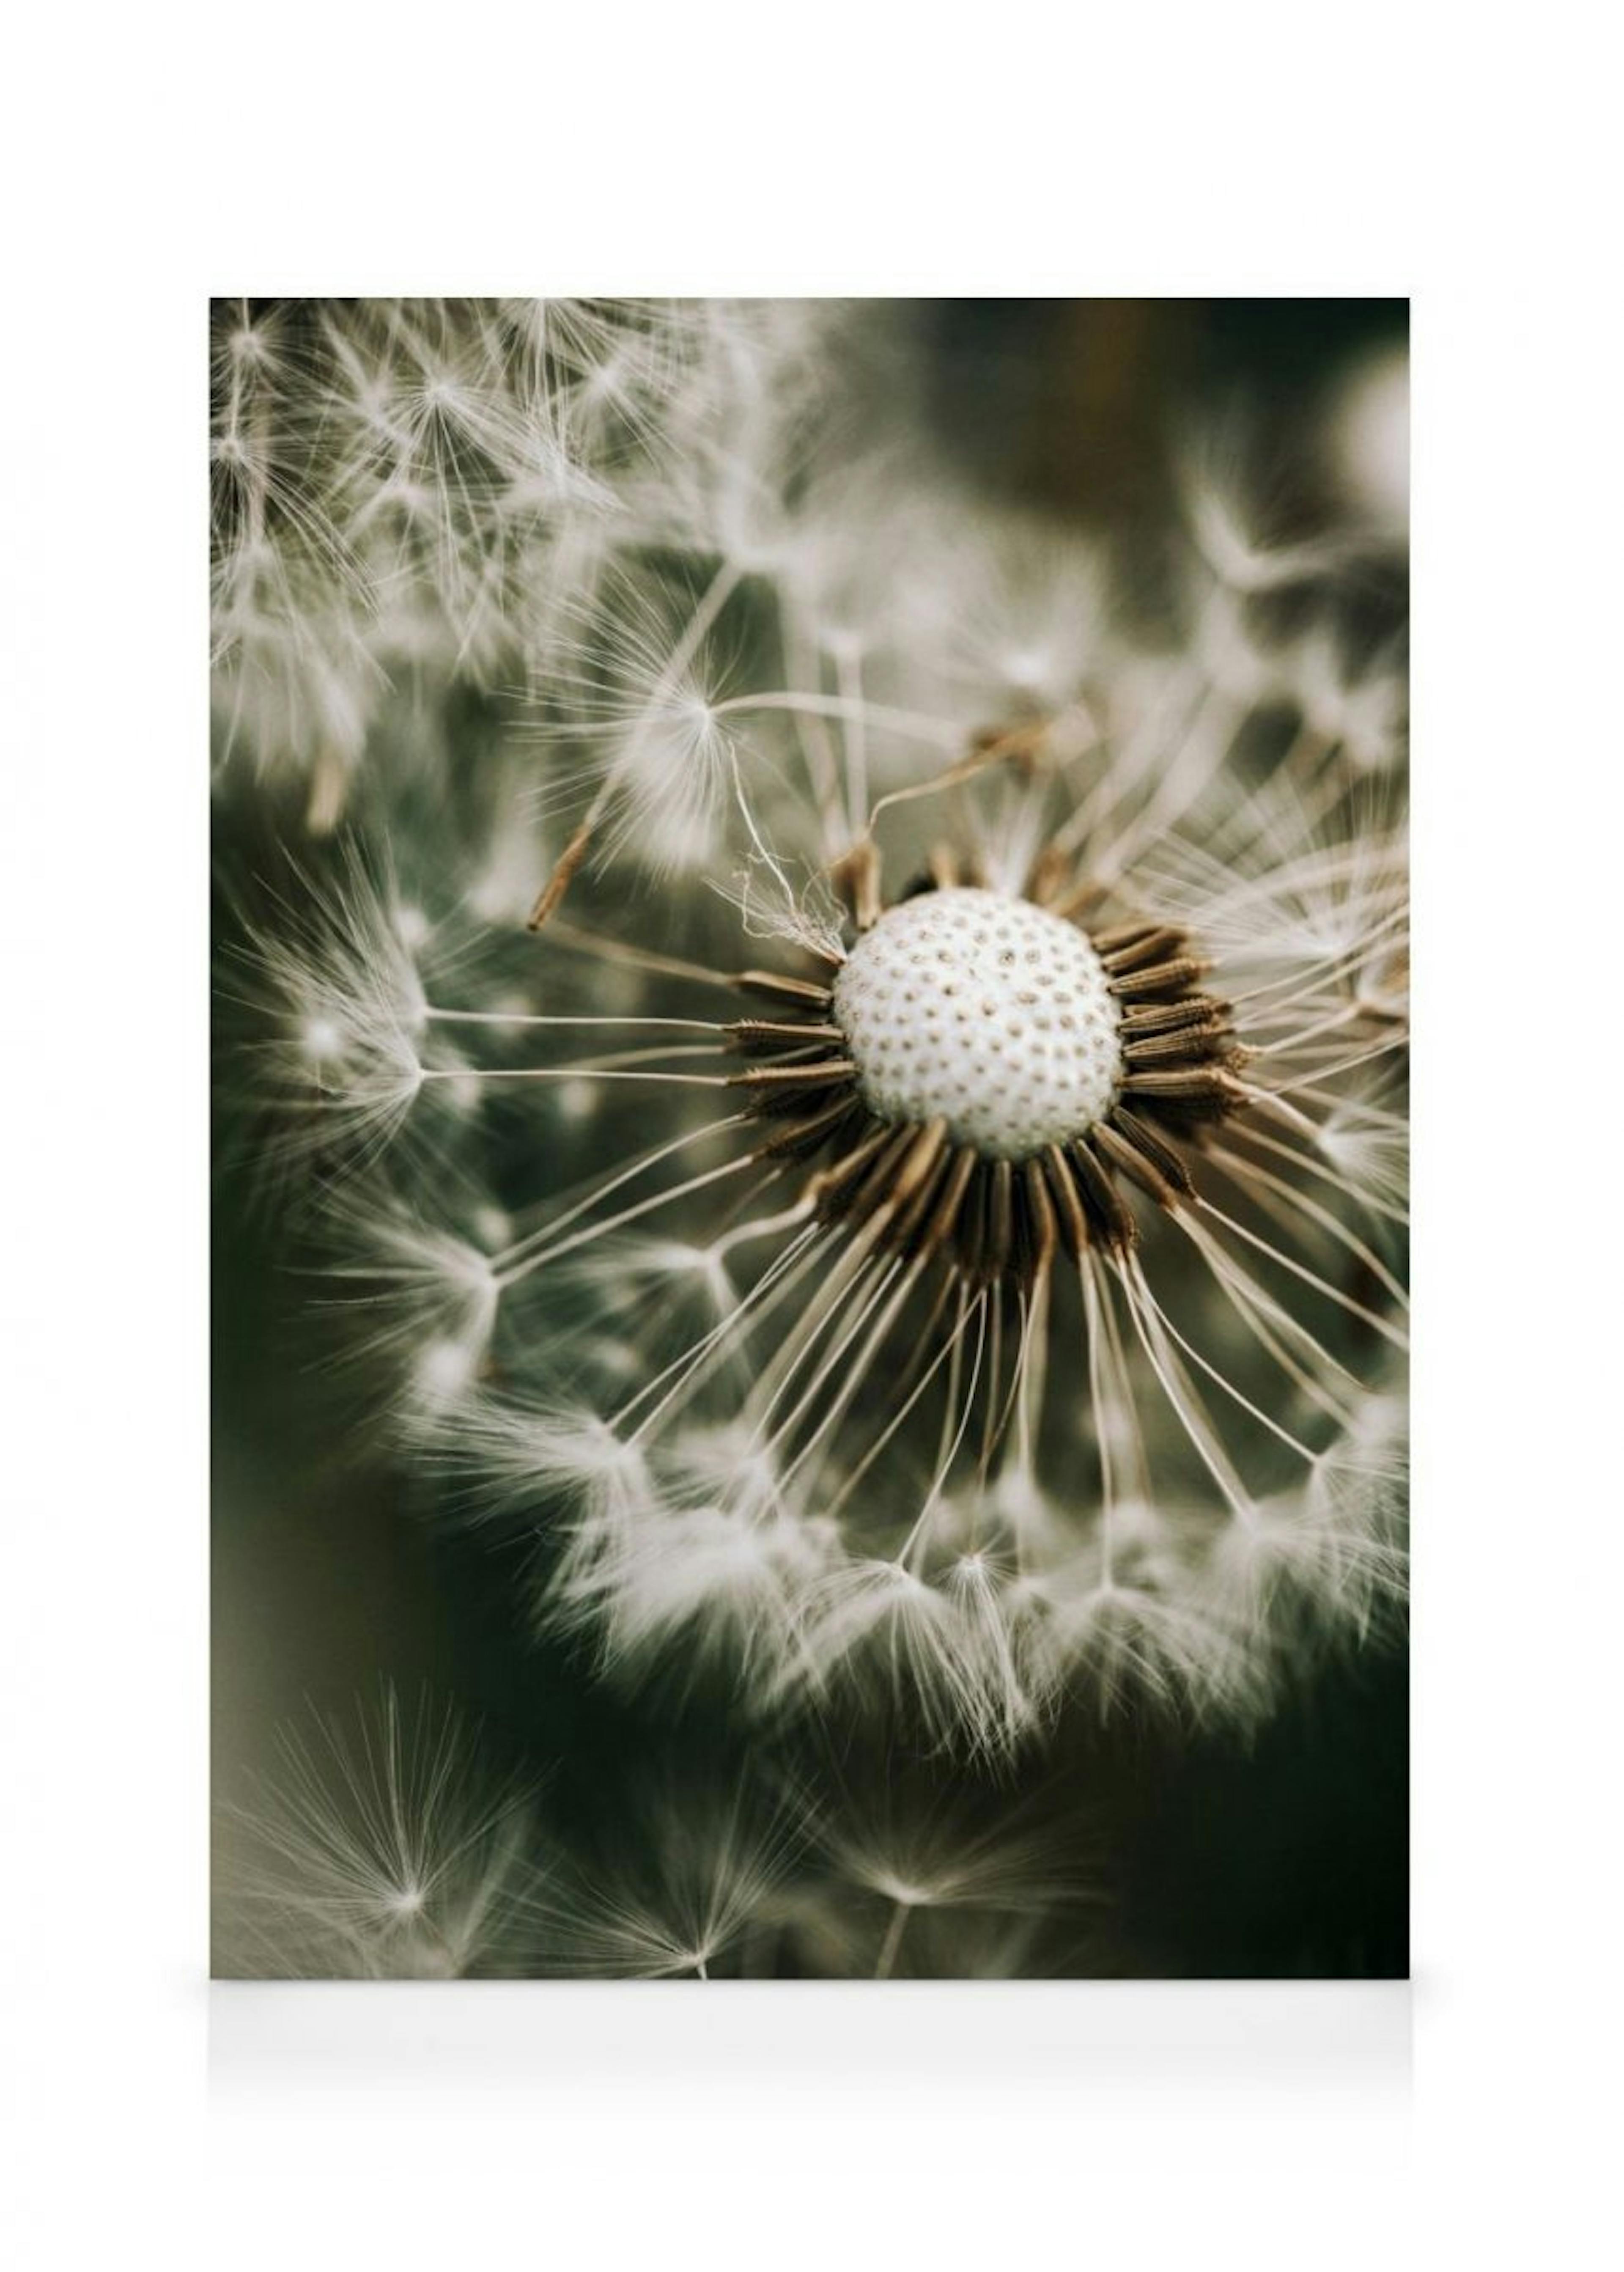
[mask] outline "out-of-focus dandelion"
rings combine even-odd
[[[525,1961],[535,1872],[533,1796],[522,1784],[492,1776],[480,1757],[475,1737],[452,1709],[421,1699],[413,1715],[387,1686],[376,1709],[358,1712],[352,1726],[336,1719],[279,1732],[278,1768],[263,1779],[251,1804],[228,1809],[220,1820],[228,1918],[227,1969],[309,1977],[447,1978],[508,1972]]]
[[[302,782],[314,829],[336,825],[391,684],[430,673],[478,685],[522,676],[532,653],[548,645],[553,594],[589,589],[609,543],[691,542],[697,519],[733,517],[719,473],[736,461],[719,449],[721,430],[789,421],[778,375],[808,364],[815,312],[787,303],[779,319],[758,303],[599,301],[343,301],[275,303],[223,300],[212,310],[211,439],[213,686],[219,760]]]
[[[727,1793],[673,1786],[629,1802],[628,1820],[615,1824],[617,1853],[575,1860],[553,1881],[545,1902],[546,1949],[542,1969],[559,1974],[614,1978],[710,1977],[771,1967],[770,1926],[805,1850],[794,1805],[743,1782]]]
[[[810,1920],[815,1932],[829,1939],[834,1926],[849,1939],[847,1964],[877,1980],[911,1968],[929,1974],[938,1968],[921,1939],[956,1945],[951,1970],[963,1968],[967,1924],[977,1972],[995,1974],[1028,1962],[1035,1937],[1044,1930],[1079,1931],[1080,1915],[1101,1901],[1076,1807],[1041,1820],[1029,1803],[1024,1820],[1006,1807],[986,1821],[974,1820],[960,1798],[898,1788],[887,1780],[868,1792],[853,1790],[838,1778],[816,1820],[816,1833],[826,1872],[825,1901]]]
[[[1047,1832],[1002,1804],[972,1821],[960,1805],[833,1778],[843,1797],[839,1815],[793,1775],[735,1774],[727,1783],[678,1748],[661,1775],[632,1775],[586,1836],[549,1820],[542,1790],[491,1769],[478,1730],[452,1708],[421,1700],[413,1715],[387,1684],[372,1707],[279,1731],[277,1767],[219,1818],[222,1900],[220,1969],[235,1976],[429,1980],[488,1977],[641,1980],[999,1975],[1023,1968],[1038,1947],[1073,1948],[1079,1917],[1101,1910],[1102,1891],[1072,1823]]]
[[[1401,537],[1408,527],[1410,479],[1410,385],[1408,353],[1396,346],[1362,355],[1339,379],[1330,402],[1327,421],[1327,451],[1330,469],[1355,511],[1388,534]]]

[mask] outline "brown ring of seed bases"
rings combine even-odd
[[[731,1082],[749,1095],[750,1110],[771,1126],[756,1156],[804,1163],[812,1170],[806,1189],[821,1219],[864,1232],[876,1246],[911,1256],[938,1257],[972,1282],[1032,1284],[1060,1248],[1075,1259],[1091,1246],[1125,1253],[1139,1235],[1121,1179],[1169,1210],[1193,1196],[1194,1184],[1178,1143],[1200,1143],[1203,1129],[1246,1107],[1251,1094],[1236,1075],[1245,1059],[1225,1003],[1199,990],[1207,968],[1180,927],[1146,919],[1089,934],[1119,1005],[1123,1075],[1109,1112],[1084,1133],[1019,1161],[993,1158],[947,1140],[946,1123],[881,1123],[858,1095],[859,1069],[831,1013],[832,988],[812,980],[757,969],[737,974],[734,985],[772,1004],[775,1014],[741,1019],[726,1028],[731,1047],[754,1061]],[[878,903],[875,863],[853,863],[845,881],[853,922],[866,929]],[[940,851],[905,898],[957,884],[963,869]]]

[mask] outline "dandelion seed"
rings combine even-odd
[[[744,1786],[727,1795],[654,1790],[630,1802],[636,1833],[629,1855],[577,1865],[550,1889],[545,1906],[551,1971],[607,1977],[707,1979],[738,1967],[751,1934],[776,1914],[805,1839],[793,1800],[764,1801],[760,1793]]]
[[[352,1726],[335,1720],[281,1732],[278,1768],[261,1780],[253,1803],[227,1809],[223,1821],[231,1942],[243,1969],[272,1969],[305,1977],[449,1978],[509,1971],[525,1963],[538,1877],[533,1854],[533,1797],[523,1784],[490,1776],[479,1760],[476,1738],[452,1710],[421,1700],[413,1714],[386,1685],[374,1711],[360,1711]]]

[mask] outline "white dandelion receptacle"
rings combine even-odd
[[[857,942],[833,984],[833,1010],[858,1071],[858,1089],[868,1109],[883,1122],[945,1120],[949,1139],[992,1158],[1020,1161],[1089,1131],[1110,1109],[1123,1073],[1117,1009],[1100,957],[1076,927],[1028,903],[981,889],[962,887],[920,894],[890,909]]]

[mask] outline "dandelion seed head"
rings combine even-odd
[[[538,1387],[561,1365],[637,1466],[584,1479],[553,1437],[480,1393],[462,1336],[437,1327],[417,1342],[422,1425],[537,1528],[540,1623],[591,1638],[601,1668],[636,1677],[654,1663],[726,1666],[761,1709],[887,1699],[918,1734],[974,1757],[1007,1758],[1081,1686],[1106,1710],[1131,1699],[1189,1713],[1254,1710],[1280,1654],[1273,1607],[1293,1592],[1356,1601],[1364,1581],[1352,1484],[1292,1525],[1275,1518],[1284,1453],[1311,1463],[1352,1381],[1255,1264],[1258,1241],[1321,1297],[1382,1323],[1308,1265],[1343,1225],[1273,1169],[1316,1147],[1326,1203],[1341,1177],[1314,1114],[1254,1119],[1267,1094],[1238,1079],[1248,1035],[1228,993],[1254,998],[1270,1078],[1282,1087],[1369,1053],[1355,991],[1399,934],[1391,849],[1380,832],[1346,841],[1293,785],[1253,797],[1241,838],[1152,831],[1121,883],[1100,887],[1033,754],[1047,729],[1019,728],[973,748],[957,771],[988,794],[974,840],[932,850],[925,874],[889,900],[875,847],[812,869],[775,846],[740,766],[727,766],[742,836],[731,893],[749,949],[644,958],[651,978],[689,986],[682,1018],[642,1017],[634,945],[565,925],[565,953],[593,955],[592,1017],[647,1024],[599,1081],[597,1055],[544,1068],[546,1106],[594,1132],[620,1120],[612,1078],[650,1079],[677,1109],[669,1133],[518,1237],[499,1274],[540,1332],[511,1317],[497,1360]],[[1306,1260],[1275,1247],[1270,1211],[1291,1201]],[[693,987],[749,996],[756,1015],[730,1020]],[[515,1025],[504,1045],[531,1056],[546,1016]],[[505,1020],[487,1007],[473,1032],[490,1044]],[[1064,736],[1052,767],[1082,756]]]
[[[408,899],[294,935],[281,987],[283,1068],[364,1151],[396,1133],[443,1178],[457,1226],[497,1253],[493,1303],[421,1272],[398,1313],[419,1434],[536,1539],[541,1623],[590,1629],[617,1670],[731,1652],[760,1708],[880,1691],[942,1745],[1007,1754],[1069,1694],[1249,1710],[1308,1603],[1362,1617],[1396,1575],[1382,1467],[1352,1440],[1374,1342],[1401,1338],[1387,1226],[1402,1220],[1404,1177],[1389,1080],[1402,1035],[1401,674],[1378,626],[1333,604],[1345,540],[1280,538],[1211,452],[1186,482],[1197,555],[1165,562],[1178,624],[1151,640],[1115,560],[1024,515],[980,515],[936,467],[808,448],[829,326],[801,310],[637,310],[589,303],[421,303],[331,317],[309,528],[290,542],[276,411],[294,377],[279,341],[221,415],[220,684],[264,743],[272,708],[246,675],[286,668],[307,714],[332,668],[364,732],[380,660],[465,676],[517,648],[535,729],[443,875],[413,865]],[[444,951],[451,911],[537,926],[521,981]],[[605,870],[625,856],[658,885],[615,893]],[[511,1220],[486,1230],[473,1207],[488,1191]]]

